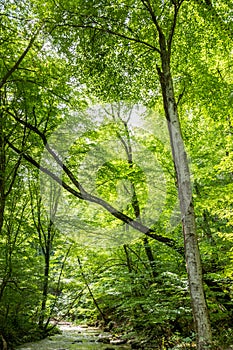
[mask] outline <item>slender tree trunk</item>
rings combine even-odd
[[[39,324],[38,324],[40,329],[43,330],[45,329],[44,324],[45,316],[46,306],[48,295],[49,278],[50,262],[50,241],[49,244],[49,248],[47,245],[45,252],[45,258],[44,256],[45,262],[44,268],[43,287],[42,298],[41,309],[41,313],[39,319]]]
[[[48,323],[44,324],[48,295],[49,286],[50,264],[50,259],[52,247],[53,240],[54,236],[52,230],[53,232],[53,223],[52,219],[50,219],[49,223],[46,234],[41,227],[39,230],[39,238],[41,243],[41,247],[43,251],[44,257],[44,268],[43,285],[42,298],[40,315],[38,324],[40,329],[44,331],[46,331],[46,329],[48,325]],[[44,248],[42,242],[41,231],[42,231],[44,238]],[[41,215],[40,208],[38,208],[39,212],[39,215]],[[40,223],[40,217],[39,219],[38,217],[39,221]]]
[[[94,304],[99,312],[101,316],[103,321],[104,321],[105,325],[108,323],[107,317],[104,314],[104,313],[100,307],[99,304],[94,296],[94,295],[91,288],[90,289],[90,285],[87,279],[83,270],[80,258],[78,256],[78,261],[82,277],[92,299]]]
[[[2,231],[4,220],[4,215],[6,198],[5,193],[5,174],[6,168],[5,170],[6,164],[5,148],[4,133],[4,116],[2,112],[0,114],[0,236],[2,236]],[[6,272],[1,283],[0,288],[0,301],[1,301],[4,291],[8,281],[7,266],[6,267]],[[0,91],[0,108],[2,105],[2,94]]]
[[[183,230],[184,242],[186,265],[188,276],[192,307],[195,327],[197,335],[197,349],[200,350],[206,349],[211,343],[212,338],[209,317],[204,293],[202,275],[202,269],[200,255],[196,233],[194,207],[193,207],[191,182],[188,162],[181,131],[173,87],[173,82],[170,69],[170,55],[167,49],[164,37],[160,35],[160,42],[162,70],[158,67],[157,68],[160,80],[162,90],[163,100],[169,132],[172,152],[176,175],[180,206]]]
[[[124,244],[123,247],[126,257],[127,267],[130,274],[131,274],[133,270],[132,267],[132,261],[129,255],[128,249],[126,244]]]
[[[118,136],[125,150],[129,166],[132,170],[133,164],[133,152],[131,142],[130,134],[127,122],[123,122],[126,134],[126,142],[119,134]],[[153,252],[150,245],[149,241],[147,237],[144,237],[143,240],[144,249],[150,265],[153,279],[157,278],[157,273],[155,269],[155,262]],[[141,211],[140,206],[137,195],[136,188],[135,184],[133,180],[131,180],[131,184],[132,198],[131,202],[134,211],[135,219],[141,222]],[[126,249],[125,245],[124,249]]]
[[[1,333],[2,346],[2,350],[7,350],[8,348],[7,343],[2,334]]]
[[[145,237],[144,236],[143,241],[145,252],[146,254],[151,268],[153,279],[157,279],[155,278],[158,277],[158,274],[156,270],[154,255],[152,250],[151,246],[147,237]]]
[[[4,131],[4,118],[3,113],[0,113],[0,234],[3,226],[3,222],[5,206],[5,169],[6,163],[5,150]],[[0,108],[1,106],[1,100],[0,102]],[[1,94],[0,96],[0,101],[1,99]]]

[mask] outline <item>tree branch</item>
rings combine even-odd
[[[36,32],[29,42],[29,43],[25,50],[24,51],[13,66],[10,68],[0,82],[0,89],[4,86],[10,76],[16,71],[23,60],[33,45],[34,42],[41,28],[41,25],[37,30]]]
[[[26,127],[32,131],[40,137],[45,147],[49,153],[54,159],[58,165],[62,168],[71,181],[80,192],[85,192],[85,191],[69,169],[65,166],[63,162],[55,152],[48,144],[46,136],[35,126],[34,126],[27,122],[21,119],[7,109],[7,113],[11,116],[22,125]]]
[[[177,21],[177,19],[179,7],[174,0],[173,2],[172,0],[174,7],[174,16],[171,28],[169,34],[167,44],[169,55],[171,54],[172,39],[173,39],[174,34]]]
[[[150,0],[141,0],[142,3],[146,9],[147,9],[151,16],[153,23],[154,23],[159,34],[159,36],[164,36],[164,35],[161,28],[159,24],[156,16],[151,5]],[[158,50],[159,52],[161,51],[159,50]]]
[[[98,30],[98,31],[107,33],[124,39],[130,41],[138,43],[148,47],[152,50],[160,54],[160,50],[156,47],[152,45],[145,41],[138,38],[131,37],[126,35],[102,26],[97,22],[96,23],[97,26],[94,26],[90,24],[69,24],[71,23],[63,24],[59,24],[54,27],[64,27],[66,26],[76,28],[85,29],[89,29]]]
[[[82,193],[74,189],[61,179],[55,174],[48,169],[42,166],[34,159],[30,156],[24,153],[15,146],[7,139],[6,142],[12,150],[21,155],[24,159],[30,163],[39,170],[49,176],[61,186],[70,193],[79,199],[98,204],[100,206],[107,210],[108,212],[116,218],[127,224],[138,231],[143,233],[148,236],[174,249],[179,253],[183,255],[183,247],[178,247],[176,243],[173,239],[156,234],[156,231],[146,226],[124,214],[102,199],[97,197],[90,194],[85,191]],[[65,171],[64,165],[63,167],[64,171]]]

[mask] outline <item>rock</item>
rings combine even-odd
[[[84,341],[80,339],[77,340],[73,341],[72,344],[81,343]]]
[[[99,334],[98,339],[95,341],[100,342],[105,344],[109,344],[111,339],[111,335],[109,335]]]
[[[131,349],[140,349],[141,348],[140,343],[140,342],[135,339],[130,339],[128,342],[128,343],[131,347]]]
[[[112,330],[116,325],[116,323],[112,321],[111,321],[103,328],[105,332],[106,331],[107,332]]]
[[[99,337],[97,340],[97,342],[100,342],[105,344],[109,344],[110,342],[110,338],[108,337]]]
[[[117,345],[119,345],[124,344],[128,341],[124,339],[112,339],[111,341],[110,339],[110,344]]]

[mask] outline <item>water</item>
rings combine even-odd
[[[68,325],[60,325],[59,327],[63,334],[58,334],[47,338],[37,342],[29,343],[21,345],[16,349],[25,350],[129,350],[131,346],[125,345],[115,345],[106,343],[106,344],[96,341],[101,337],[107,340],[107,338],[111,336],[107,333],[101,333],[100,329],[92,328],[86,328],[78,326]]]

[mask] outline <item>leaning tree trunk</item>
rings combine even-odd
[[[196,233],[194,207],[193,207],[191,182],[188,162],[182,136],[174,93],[173,84],[170,67],[170,54],[166,47],[165,39],[161,35],[160,40],[160,44],[162,68],[157,67],[163,96],[163,102],[168,126],[173,159],[175,168],[178,190],[183,231],[186,265],[188,276],[190,293],[195,327],[197,335],[197,349],[200,350],[206,349],[211,343],[212,335],[207,306],[204,293],[202,275],[202,269],[200,255]]]

